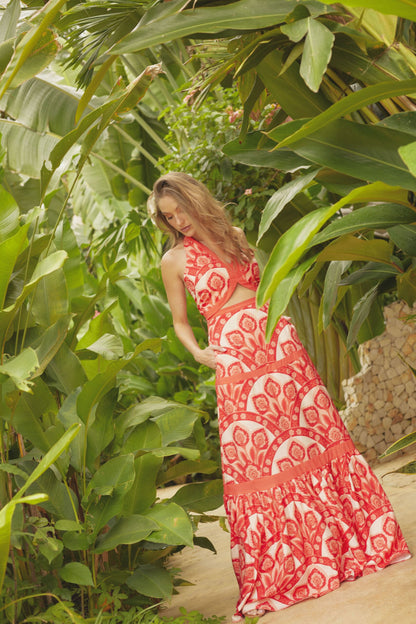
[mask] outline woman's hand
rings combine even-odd
[[[198,362],[211,368],[215,370],[217,365],[216,356],[218,352],[222,353],[226,351],[226,349],[218,345],[211,345],[206,348],[199,351],[199,353],[195,354],[195,358]]]

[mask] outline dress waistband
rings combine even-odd
[[[278,372],[282,368],[294,361],[299,359],[302,356],[307,356],[307,351],[303,348],[297,350],[286,356],[276,361],[265,364],[247,372],[237,373],[230,376],[222,376],[224,377],[217,376],[216,383],[217,386],[222,384],[233,383],[237,383],[249,379],[257,378],[268,373]]]
[[[313,470],[321,468],[330,462],[331,460],[339,458],[348,453],[358,454],[358,452],[350,438],[331,447],[316,457],[301,463],[293,467],[276,474],[238,483],[228,483],[224,484],[224,495],[241,495],[269,489],[282,484]]]
[[[256,307],[256,296],[249,298],[231,305],[223,307],[218,310],[211,315],[205,317],[209,321],[225,314],[229,313],[233,313],[241,309],[249,307]]]

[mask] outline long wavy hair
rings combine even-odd
[[[171,226],[162,213],[159,206],[160,199],[166,196],[172,197],[189,216],[200,224],[210,239],[215,240],[218,246],[233,260],[240,264],[250,261],[253,257],[253,253],[245,240],[233,226],[222,204],[214,198],[205,185],[184,172],[170,172],[158,178],[153,187],[153,191],[148,200],[148,210],[151,217],[158,227],[169,235],[171,247],[178,245],[183,239],[184,235]]]

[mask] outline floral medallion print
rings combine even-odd
[[[277,611],[302,600],[320,596],[339,587],[340,583],[381,569],[393,561],[408,558],[409,552],[388,499],[371,469],[355,449],[331,399],[289,319],[282,316],[270,342],[265,342],[263,333],[267,315],[267,306],[258,309],[251,303],[230,314],[218,312],[208,324],[210,340],[224,347],[226,351],[218,356],[217,391],[224,485],[224,499],[230,526],[232,563],[240,588],[237,615],[252,609]]]
[[[254,298],[227,308],[226,303],[238,282],[255,290],[259,280],[258,268],[255,262],[241,267],[225,265],[209,250],[192,239],[184,239],[187,257],[185,283],[207,320],[210,344],[220,345],[225,350],[217,354],[216,383],[225,505],[230,529],[232,562],[239,587],[239,596],[236,613],[242,615],[252,609],[278,611],[302,600],[320,596],[339,587],[341,582],[377,571],[394,562],[408,558],[410,554],[385,493],[371,469],[354,447],[334,404],[288,317],[281,317],[269,343],[265,340],[268,306],[257,309]]]
[[[253,297],[260,280],[258,265],[254,260],[243,265],[227,264],[222,261],[208,248],[204,244],[189,237],[184,237],[184,244],[186,255],[186,263],[184,281],[186,287],[195,300],[199,310],[207,319],[215,314],[227,302],[238,283],[253,291]],[[253,322],[248,315],[247,323]],[[242,328],[244,332],[251,330]]]

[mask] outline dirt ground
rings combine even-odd
[[[343,583],[340,588],[318,599],[308,599],[279,612],[267,613],[258,624],[416,624],[416,556],[409,560],[390,566],[380,572],[363,577],[353,582]],[[216,547],[217,554],[201,548],[187,548],[172,557],[170,565],[181,570],[181,576],[194,585],[179,587],[179,593],[164,605],[160,613],[164,617],[180,615],[179,607],[184,607],[187,611],[198,610],[206,617],[214,615],[225,616],[227,624],[231,621],[238,595],[237,584],[232,570],[229,549],[229,536],[217,523],[201,524],[197,535],[206,535]],[[385,474],[406,463],[407,459],[400,457],[374,468],[391,502],[411,552],[416,555],[416,475]],[[215,514],[225,514],[221,507]],[[162,496],[171,495],[166,490]]]

